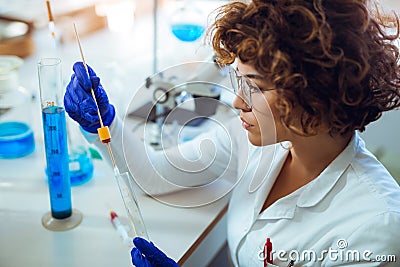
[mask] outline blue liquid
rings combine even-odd
[[[92,158],[91,160],[89,153],[84,150],[80,151],[74,151],[70,154],[69,155],[69,173],[70,177],[71,185],[74,186],[80,185],[85,183],[91,179],[93,175],[93,165]]]
[[[172,32],[179,40],[187,42],[191,42],[197,40],[203,33],[205,29],[204,27],[200,25],[188,24],[175,24],[171,26],[172,30]]]
[[[69,176],[68,161],[68,148],[67,144],[65,111],[63,107],[51,106],[43,109],[42,114],[44,134],[45,149],[47,164],[46,173],[47,171],[50,195],[50,200],[52,217],[58,219],[64,219],[72,215],[71,188]]]
[[[33,132],[27,124],[19,122],[4,122],[0,124],[0,158],[10,159],[22,157],[27,155],[33,152],[35,148],[34,137]]]

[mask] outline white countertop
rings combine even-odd
[[[30,266],[34,267],[59,266],[131,266],[130,257],[130,247],[124,244],[111,223],[109,214],[111,209],[116,211],[123,223],[128,223],[127,218],[112,170],[104,161],[94,160],[95,169],[93,178],[85,184],[72,188],[72,198],[73,208],[79,210],[83,215],[83,220],[77,228],[63,232],[53,232],[46,229],[41,225],[41,218],[50,208],[48,187],[44,175],[44,153],[42,144],[37,144],[36,151],[32,154],[24,158],[9,160],[0,160],[0,259],[0,267],[9,267]],[[213,220],[219,220],[225,211],[227,201],[226,197],[212,204],[198,208],[178,208],[165,205],[135,190],[146,226],[151,240],[168,255],[177,261],[186,259],[195,248],[196,244],[201,241],[210,230],[208,226],[213,225]],[[179,192],[176,197],[189,197],[183,192]]]

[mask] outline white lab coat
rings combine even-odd
[[[166,192],[182,189],[164,181],[160,182],[160,175],[185,187],[200,185],[222,177],[220,185],[214,185],[216,193],[208,188],[202,191],[197,186],[190,203],[172,203],[184,206],[196,206],[218,199],[219,195],[235,186],[231,196],[228,212],[228,241],[231,257],[235,266],[263,266],[262,248],[268,236],[272,241],[274,253],[274,264],[278,266],[287,266],[289,257],[296,258],[295,266],[344,266],[359,263],[363,266],[377,266],[385,262],[367,262],[362,257],[371,259],[377,256],[389,257],[393,254],[400,262],[400,188],[386,170],[364,147],[364,143],[356,133],[348,146],[316,179],[276,202],[260,214],[261,208],[287,155],[287,151],[279,145],[260,147],[251,146],[237,119],[231,120],[218,129],[206,133],[197,140],[213,140],[214,145],[201,152],[193,148],[199,142],[195,140],[184,145],[179,151],[172,149],[166,154],[153,151],[127,133],[121,142],[122,130],[121,123],[117,118],[110,127],[113,139],[112,146],[120,171],[126,171],[128,167],[144,190],[149,193],[162,195]],[[189,163],[183,168],[195,168],[202,171],[193,172],[180,170],[171,162],[184,160],[180,155],[175,158],[174,154],[184,154]],[[87,140],[97,143],[103,154],[108,154],[105,146],[100,144],[96,135],[87,135]],[[128,156],[126,165],[122,154],[123,149]],[[389,262],[387,266],[399,266],[394,262]],[[222,132],[231,133],[227,139]],[[338,246],[347,246],[339,250]],[[360,260],[356,260],[359,252]],[[163,201],[173,201],[167,198]]]
[[[111,146],[116,162],[120,172],[130,171],[138,185],[147,193],[161,201],[175,206],[192,207],[206,205],[230,193],[239,179],[237,177],[243,177],[245,164],[250,161],[247,136],[241,128],[239,119],[235,117],[218,123],[218,127],[200,135],[194,140],[166,150],[156,151],[150,146],[146,145],[135,135],[130,131],[129,127],[124,127],[120,119],[116,118],[110,127],[112,139]],[[86,139],[97,146],[105,158],[109,158],[107,147],[100,142],[97,135],[84,132]],[[191,199],[179,199],[167,193],[184,189],[190,191]]]
[[[317,178],[287,196],[280,199],[260,213],[263,204],[279,172],[288,152],[280,146],[270,146],[271,153],[275,152],[274,162],[261,186],[251,194],[251,179],[242,179],[235,188],[231,198],[228,213],[228,240],[233,262],[237,266],[262,266],[262,249],[268,236],[271,240],[275,251],[273,263],[278,266],[287,266],[290,258],[296,258],[295,266],[346,266],[356,264],[364,266],[373,266],[384,265],[385,262],[370,262],[366,260],[381,256],[388,257],[395,254],[397,262],[387,262],[385,266],[399,266],[400,256],[400,190],[398,185],[387,171],[365,147],[357,132],[347,147]],[[258,154],[263,150],[257,149],[253,153]]]

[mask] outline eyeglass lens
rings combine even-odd
[[[247,104],[248,108],[252,108],[251,97],[251,89],[249,83],[249,81],[246,81],[247,78],[239,73],[239,72],[232,68],[231,68],[229,72],[231,81],[235,94],[241,97],[246,104]]]

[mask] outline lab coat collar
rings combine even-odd
[[[320,175],[308,184],[304,186],[304,190],[303,191],[298,199],[297,204],[298,207],[312,207],[319,203],[332,189],[344,172],[350,165],[354,158],[357,151],[359,147],[363,145],[363,142],[356,131],[351,140],[347,146],[328,166]]]
[[[294,217],[296,208],[296,204],[294,204],[299,195],[302,190],[303,189],[299,189],[289,195],[284,197],[280,199],[276,202],[274,203],[261,213],[258,218],[261,219],[291,219]],[[261,205],[258,210],[259,213],[263,205]],[[261,203],[264,204],[264,201]]]
[[[288,150],[283,148],[284,147],[280,145],[276,145],[275,149],[275,153],[274,159],[272,165],[271,171],[268,176],[268,180],[259,188],[254,199],[254,211],[253,218],[266,219],[288,218],[292,218],[294,214],[294,210],[290,204],[291,201],[287,202],[283,199],[278,200],[283,205],[278,205],[279,207],[275,209],[275,203],[271,205],[268,209],[259,214],[269,193],[273,186],[280,172],[288,154]]]
[[[341,176],[351,163],[359,146],[362,142],[357,133],[355,133],[348,145],[328,166],[318,177],[314,180],[274,203],[259,215],[258,219],[280,219],[284,218],[289,219],[293,218],[295,213],[296,207],[310,207],[314,206],[324,199],[324,198],[334,186]],[[283,153],[277,153],[281,155],[278,165],[274,168],[276,172],[271,176],[269,181],[264,184],[257,193],[254,217],[257,217],[264,203],[266,197],[269,193],[286,158],[287,154],[284,150]]]

